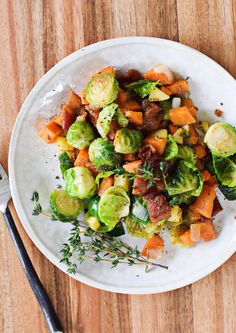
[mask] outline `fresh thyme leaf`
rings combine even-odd
[[[126,173],[125,172],[124,168],[120,166],[115,166],[117,167],[113,170],[111,170],[115,172],[114,173],[118,175],[122,175]]]
[[[42,213],[42,209],[41,205],[37,202],[34,202],[34,208],[32,214],[32,215],[37,216],[41,214]]]
[[[34,191],[36,192],[33,192],[31,200],[34,202],[38,202],[39,198],[39,196],[38,192]]]
[[[147,189],[149,189],[155,184],[157,180],[160,180],[160,178],[159,178],[154,175],[154,171],[153,169],[150,165],[150,163],[146,162],[145,162],[143,166],[139,168],[139,173],[140,171],[139,177],[144,179],[148,181]]]
[[[135,179],[135,173],[130,173],[128,174],[128,178],[131,182],[132,181]]]

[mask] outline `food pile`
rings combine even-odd
[[[190,247],[201,240],[206,242],[217,238],[217,233],[214,226],[214,216],[222,210],[215,192],[218,186],[228,200],[236,200],[236,130],[229,124],[220,121],[210,126],[207,121],[198,121],[197,116],[198,110],[190,97],[188,79],[177,79],[171,69],[164,65],[158,65],[143,75],[133,68],[122,74],[110,66],[93,75],[85,89],[79,96],[72,90],[65,104],[61,105],[61,112],[41,128],[39,135],[48,145],[54,143],[61,152],[59,156],[60,167],[65,183],[65,189],[56,189],[52,191],[50,201],[51,210],[54,218],[63,222],[74,222],[85,207],[85,220],[90,228],[97,233],[107,233],[113,237],[122,236],[126,231],[133,236],[147,239],[141,255],[156,259],[160,257],[164,247],[164,242],[160,234],[163,229],[170,234],[172,243]]]

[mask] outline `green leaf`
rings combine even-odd
[[[197,158],[194,152],[190,147],[183,145],[178,145],[178,155],[177,157],[186,161],[188,161],[194,164],[196,163],[196,160]]]
[[[231,158],[226,158],[213,154],[213,163],[214,169],[219,180],[220,180],[221,184],[230,187],[235,187],[236,185],[236,165],[233,160],[229,159]]]
[[[137,95],[141,97],[142,98],[144,98],[149,95],[152,89],[158,85],[161,85],[157,82],[150,81],[144,80],[141,80],[134,82],[130,84],[126,87],[128,90],[128,91],[132,92]]]
[[[113,103],[106,106],[100,111],[96,126],[98,131],[102,138],[103,137],[105,139],[110,129],[110,124],[115,114],[118,107],[119,106],[115,103]]]
[[[167,143],[167,147],[165,153],[165,157],[164,155],[165,160],[170,160],[174,158],[178,155],[178,146],[174,139],[173,139],[172,135],[169,134],[168,137]]]

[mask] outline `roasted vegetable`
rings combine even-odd
[[[222,157],[227,157],[232,155],[236,153],[236,132],[235,128],[231,125],[227,123],[222,122],[218,122],[210,126],[205,136],[204,141],[212,152],[213,153]]]
[[[105,73],[97,75],[87,84],[86,88],[86,98],[90,104],[99,108],[102,108],[113,102],[117,97],[119,89],[119,85],[113,74]]]
[[[97,187],[93,176],[89,169],[85,167],[81,166],[82,167],[76,167],[68,169],[64,174],[64,178],[66,183],[66,187],[65,189],[66,191],[71,197],[76,198],[83,199],[87,199],[91,197],[96,193]]]
[[[174,170],[174,172],[168,183],[166,188],[170,196],[175,196],[173,195],[181,194],[187,192],[191,192],[191,195],[196,195],[196,196],[200,194],[202,187],[202,178],[199,171],[198,170],[193,164],[183,160],[181,160],[176,163]]]
[[[159,82],[155,82],[144,80],[141,80],[134,82],[130,84],[126,87],[128,90],[136,95],[141,96],[139,97],[144,98],[146,97],[150,94],[152,90],[158,83]]]
[[[102,138],[106,138],[107,135],[110,129],[110,125],[113,118],[118,107],[118,105],[114,103],[111,104],[107,106],[105,106],[99,114],[98,119],[96,125],[98,131]]]
[[[115,151],[118,153],[125,154],[132,154],[137,152],[141,146],[143,137],[141,132],[137,130],[127,129],[124,128],[117,131],[116,134],[114,142]]]
[[[121,159],[121,155],[116,153],[111,142],[101,138],[99,138],[94,141],[93,141],[89,147],[89,158],[92,163],[95,167],[107,170],[112,169],[121,163],[122,157]]]
[[[109,188],[102,194],[102,195],[98,205],[98,214],[102,222],[107,226],[114,228],[117,223],[118,223],[120,219],[128,215],[129,213],[130,199],[129,197],[123,188],[117,186],[113,186]]]
[[[51,192],[50,201],[50,208],[53,215],[56,219],[61,221],[64,222],[70,222],[76,220],[76,219],[81,213],[83,209],[83,202],[80,200],[71,198],[64,190],[54,190]]]
[[[236,185],[236,165],[232,159],[228,158],[226,158],[213,154],[213,164],[215,172],[221,184],[230,187],[235,187]]]
[[[163,229],[164,225],[164,221],[163,223],[149,223],[146,225],[135,221],[130,217],[129,217],[125,220],[128,233],[132,235],[133,236],[142,238],[147,239],[151,238],[154,234],[159,232]]]
[[[69,144],[72,146],[81,150],[87,148],[90,144],[95,138],[95,135],[92,127],[88,122],[77,120],[76,122],[71,125],[68,131],[66,138]]]
[[[60,164],[60,168],[62,175],[63,177],[65,172],[65,171],[73,167],[73,164],[70,159],[67,153],[66,152],[62,152],[58,157]]]
[[[168,136],[167,145],[164,157],[165,157],[166,160],[170,160],[174,158],[178,155],[178,146],[176,142],[174,140],[172,136],[172,135],[169,134]]]
[[[147,225],[149,221],[149,216],[146,202],[141,199],[143,198],[135,196],[133,199],[131,210],[130,218],[135,222]]]
[[[196,163],[196,159],[197,159],[195,154],[193,150],[189,147],[184,145],[179,145],[178,148],[178,153],[177,157],[186,161],[188,161],[194,164]]]
[[[171,69],[167,66],[162,64],[157,64],[153,69],[149,71],[144,74],[144,77],[146,80],[157,81],[164,85],[173,83],[175,79],[175,76]]]

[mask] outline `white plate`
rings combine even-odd
[[[236,107],[235,97],[236,93],[236,84],[234,79],[221,67],[206,56],[193,49],[178,43],[162,39],[138,37],[129,37],[110,40],[91,45],[72,54],[61,61],[46,74],[37,84],[27,98],[17,119],[10,144],[9,168],[12,195],[17,212],[29,236],[44,255],[52,262],[66,273],[66,266],[60,263],[60,252],[61,246],[68,238],[71,225],[58,222],[53,222],[41,216],[37,217],[32,216],[32,203],[30,199],[33,191],[38,190],[44,208],[49,209],[49,195],[51,190],[55,188],[58,183],[55,177],[60,174],[57,159],[54,154],[58,153],[53,145],[45,145],[37,136],[38,130],[47,118],[59,110],[59,106],[66,98],[67,92],[71,89],[80,92],[88,81],[90,74],[110,64],[122,69],[136,68],[144,72],[160,62],[169,66],[179,75],[183,77],[189,76],[191,95],[195,103],[199,108],[199,118],[214,121],[219,120],[214,115],[214,110],[218,107],[224,111],[223,120],[236,125],[235,113]],[[123,293],[138,294],[156,293],[172,290],[189,284],[205,276],[216,269],[234,253],[236,246],[236,221],[233,217],[236,215],[235,202],[228,202],[221,197],[220,200],[225,210],[217,215],[216,223],[219,231],[219,237],[214,241],[207,243],[200,243],[189,249],[169,246],[161,262],[169,266],[169,270],[154,269],[147,273],[140,267],[127,267],[123,265],[113,270],[107,263],[96,263],[88,261],[79,266],[79,272],[75,275],[76,279],[89,285],[106,290]],[[128,238],[129,243],[142,246],[144,241],[137,238]]]

